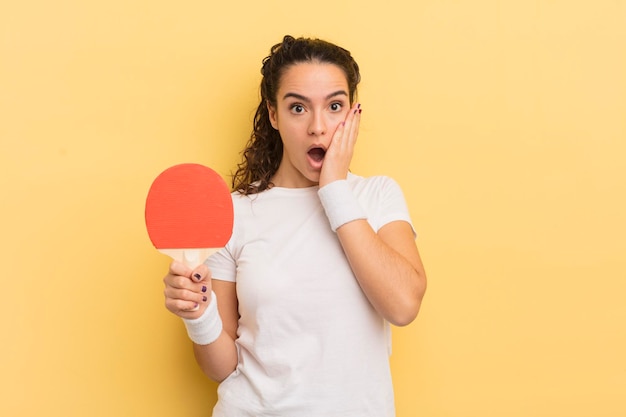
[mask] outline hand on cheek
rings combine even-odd
[[[361,114],[360,104],[355,103],[349,111],[344,121],[338,125],[324,158],[324,162],[321,170],[319,184],[320,188],[334,181],[339,180],[346,179],[353,154],[358,134]]]

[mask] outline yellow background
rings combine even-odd
[[[203,162],[229,178],[248,134],[258,95],[260,61],[283,34],[319,36],[351,49],[362,68],[363,123],[353,171],[361,175],[386,174],[398,179],[406,194],[429,277],[429,288],[419,319],[409,327],[394,330],[393,368],[399,417],[626,416],[626,2],[617,0],[491,1],[269,1],[265,2],[24,0],[0,4],[1,269],[0,416],[206,416],[215,400],[215,387],[197,370],[181,323],[164,309],[161,280],[169,261],[151,247],[143,223],[143,203],[150,183],[162,169],[180,162]]]

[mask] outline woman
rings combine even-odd
[[[378,417],[395,415],[389,361],[389,323],[403,327],[416,318],[426,286],[425,274],[415,242],[415,236],[401,190],[394,181],[386,177],[363,178],[348,172],[358,133],[362,108],[355,101],[360,74],[358,66],[347,50],[322,40],[285,37],[262,63],[261,101],[255,116],[253,132],[233,181],[235,221],[232,237],[226,247],[194,270],[174,261],[165,280],[166,307],[185,321],[199,367],[211,378],[220,382],[214,416],[331,416]]]

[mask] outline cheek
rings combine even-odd
[[[341,112],[336,114],[337,115],[336,118],[337,120],[344,121],[347,117],[351,109],[349,106],[348,108],[342,109],[342,111]]]
[[[333,113],[328,119],[328,126],[331,131],[331,135],[338,127],[341,123],[345,121],[349,113],[349,111],[344,111],[337,113]]]
[[[279,125],[279,131],[283,145],[284,149],[288,151],[298,148],[304,142],[303,138],[307,136],[300,131],[301,130],[291,125]]]
[[[288,140],[292,138],[296,139],[306,134],[307,129],[307,125],[303,118],[299,120],[293,120],[293,119],[286,121],[283,119],[282,123],[278,123],[279,131],[284,140]]]
[[[278,127],[279,132],[284,141],[289,141],[295,136],[297,136],[298,129],[293,126],[293,124],[288,124],[284,123],[286,124],[279,124]]]

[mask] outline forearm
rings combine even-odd
[[[193,344],[195,358],[202,371],[211,379],[217,382],[221,382],[235,370],[238,362],[238,356],[235,341],[226,331],[222,331],[218,339],[211,344],[205,345]]]
[[[220,382],[230,375],[236,368],[238,361],[238,354],[236,344],[238,320],[238,304],[235,283],[217,280],[212,280],[212,300],[199,322],[189,325],[187,321],[189,335],[194,343],[194,352],[197,363],[203,372],[211,379]]]
[[[426,287],[426,278],[420,258],[412,238],[412,230],[407,222],[395,222],[386,226],[377,235],[366,220],[356,220],[345,224],[337,229],[337,234],[353,271],[362,289],[372,305],[390,323],[401,326],[409,324],[417,316]]]

